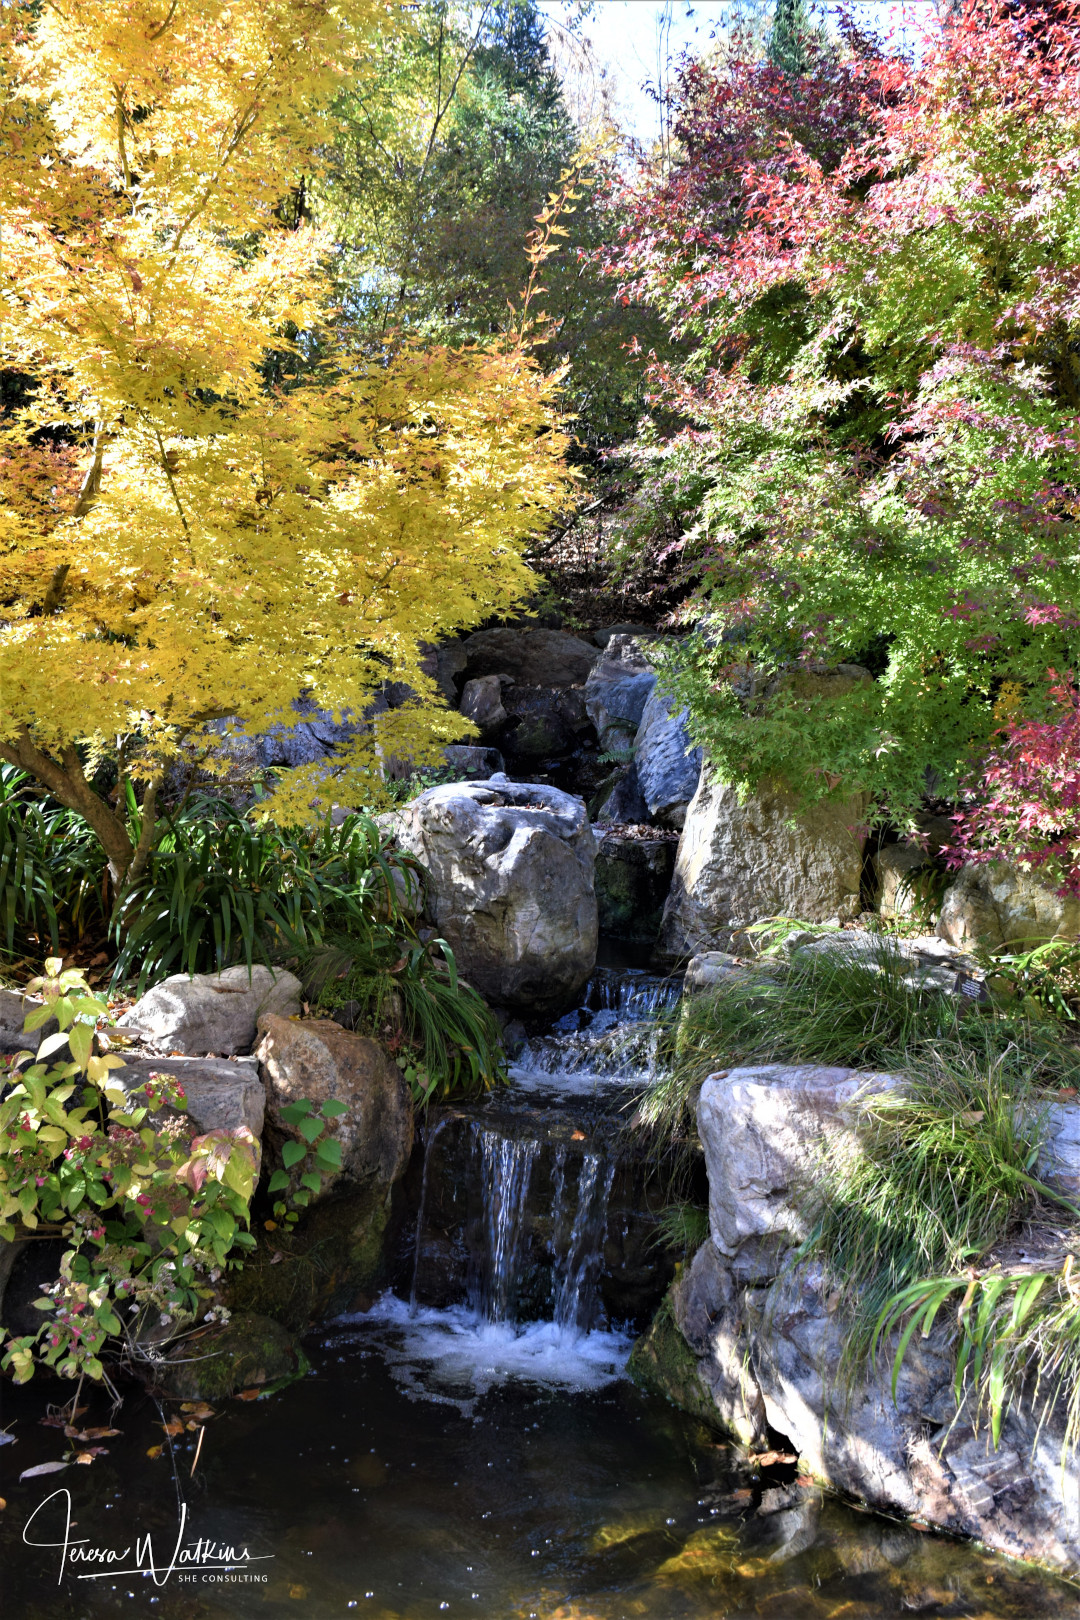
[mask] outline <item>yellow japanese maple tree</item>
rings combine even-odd
[[[25,768],[95,827],[117,885],[140,868],[154,839],[156,793],[169,759],[198,745],[208,721],[235,715],[249,730],[295,719],[294,700],[371,719],[326,784],[314,767],[293,772],[276,799],[278,814],[303,815],[315,799],[369,797],[378,757],[406,752],[420,759],[462,730],[421,667],[424,644],[511,606],[530,581],[519,550],[565,499],[564,439],[552,406],[552,387],[515,343],[458,352],[401,345],[370,356],[344,350],[325,288],[334,246],[294,200],[332,138],[332,95],[363,68],[373,29],[393,26],[391,9],[375,0],[258,0],[63,0],[63,4],[0,9],[0,367],[24,380],[22,400],[0,423],[0,757]],[[113,752],[122,775],[143,783],[142,835],[137,848],[121,806],[95,793],[88,780],[88,757]],[[388,679],[408,684],[416,700],[379,714],[378,692]]]

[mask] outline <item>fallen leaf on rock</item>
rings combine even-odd
[[[806,1475],[798,1475],[795,1482],[799,1486],[803,1488],[809,1488],[814,1486],[816,1482],[812,1476]]]
[[[579,1130],[575,1130],[572,1134],[570,1139],[573,1141],[583,1141],[587,1139],[585,1133]]]
[[[36,1465],[23,1471],[19,1477],[20,1481],[31,1478],[49,1474],[65,1469],[68,1465],[66,1461],[52,1461]]]
[[[752,1455],[749,1459],[750,1463],[758,1467],[766,1468],[778,1465],[790,1465],[797,1462],[797,1456],[793,1454],[771,1450],[758,1454]]]

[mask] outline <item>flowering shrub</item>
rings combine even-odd
[[[18,1052],[0,1072],[0,1237],[11,1241],[28,1234],[61,1236],[66,1244],[57,1280],[36,1303],[46,1318],[37,1334],[8,1338],[1,1364],[24,1382],[40,1361],[68,1377],[107,1378],[103,1357],[110,1340],[134,1358],[148,1354],[141,1341],[152,1326],[157,1341],[193,1321],[224,1269],[237,1263],[232,1251],[255,1246],[245,1227],[259,1161],[259,1144],[246,1127],[194,1135],[186,1116],[183,1088],[170,1076],[156,1075],[129,1092],[117,1074],[123,1060],[94,1050],[96,1022],[108,1012],[105,1002],[91,994],[80,970],[61,971],[60,959],[49,959],[44,977],[28,986],[45,1000],[25,1021],[28,1034],[54,1018],[60,1028],[42,1040],[37,1053]],[[48,1065],[45,1060],[67,1048],[68,1060]],[[167,1107],[172,1117],[156,1118]]]
[[[641,485],[634,522],[647,522],[656,491],[693,479],[694,505],[680,520],[701,583],[688,611],[701,628],[669,656],[665,678],[690,709],[692,733],[727,779],[749,786],[777,771],[807,800],[862,787],[903,822],[927,792],[953,798],[974,753],[995,749],[1001,686],[1011,681],[1027,706],[1015,720],[1036,722],[1047,670],[1068,667],[1080,627],[1080,571],[1074,535],[1078,485],[1077,241],[1080,195],[1074,156],[1080,136],[1080,13],[1073,3],[1017,6],[967,0],[942,15],[913,63],[849,31],[836,45],[811,44],[799,76],[736,49],[684,72],[678,120],[682,149],[669,171],[646,167],[618,199],[627,224],[610,266],[626,298],[647,301],[685,342],[685,360],[651,367],[656,402],[686,425],[636,449]],[[864,663],[876,679],[831,696],[800,690],[791,673],[818,664]],[[1051,794],[1029,829],[1008,811],[1020,843],[1061,812],[1052,772],[1032,775],[1032,791]]]
[[[1063,894],[1080,895],[1080,692],[1070,671],[1062,678],[1051,669],[1049,694],[1057,709],[1057,717],[1048,720],[1010,719],[1001,729],[1002,740],[986,754],[966,784],[973,805],[956,817],[957,834],[946,855],[951,865],[1011,859],[1045,872]]]

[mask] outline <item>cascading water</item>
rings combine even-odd
[[[607,1221],[607,1211],[615,1170],[614,1160],[603,1161],[596,1155],[584,1154],[577,1189],[577,1208],[554,1299],[554,1320],[562,1328],[573,1331],[591,1328],[597,1309],[596,1282],[602,1259],[602,1243]],[[560,1192],[566,1187],[564,1177]]]
[[[474,1308],[489,1322],[501,1322],[514,1320],[512,1309],[516,1281],[520,1271],[530,1182],[540,1143],[534,1140],[517,1140],[480,1128],[478,1134],[482,1160],[485,1250],[479,1268],[478,1286],[472,1290]]]

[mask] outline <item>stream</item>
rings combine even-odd
[[[151,1397],[128,1393],[105,1456],[19,1483],[21,1471],[59,1457],[63,1439],[40,1421],[48,1401],[70,1395],[41,1378],[22,1388],[3,1385],[3,1425],[16,1443],[0,1444],[0,1611],[7,1620],[149,1614],[181,1620],[362,1615],[367,1620],[606,1620],[877,1619],[881,1616],[1077,1617],[1076,1589],[978,1550],[851,1508],[797,1479],[791,1466],[755,1471],[694,1419],[635,1388],[624,1372],[632,1340],[656,1308],[675,1263],[655,1242],[661,1190],[626,1144],[627,1111],[650,1071],[656,1034],[645,1018],[678,995],[678,985],[637,969],[599,968],[576,1010],[525,1043],[513,1062],[511,1087],[488,1101],[432,1111],[401,1192],[405,1204],[392,1286],[368,1308],[323,1325],[307,1342],[311,1370],[290,1386],[256,1400],[223,1402],[201,1438],[186,1432],[162,1448],[161,1414]],[[82,1425],[108,1423],[108,1404],[95,1391]]]

